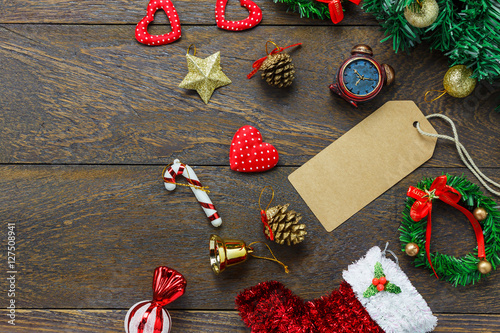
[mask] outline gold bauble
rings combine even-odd
[[[412,257],[416,256],[419,252],[419,248],[417,244],[415,243],[407,243],[405,247],[405,251],[407,255]]]
[[[484,259],[482,261],[481,259],[477,266],[478,267],[478,271],[482,274],[487,274],[491,272],[492,271],[492,267],[491,263]]]
[[[473,215],[476,219],[477,221],[481,221],[485,220],[488,214],[486,210],[482,207],[478,207],[473,210]]]
[[[439,12],[439,6],[435,0],[421,0],[420,4],[416,2],[411,4],[405,8],[404,15],[409,24],[417,28],[424,28],[429,26],[435,22],[438,16]]]
[[[477,81],[475,78],[471,78],[473,71],[469,68],[464,65],[455,65],[448,70],[445,75],[443,80],[443,84],[444,88],[448,94],[454,97],[459,98],[463,98],[469,95],[474,89],[476,85]]]

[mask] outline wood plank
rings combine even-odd
[[[67,332],[123,332],[123,320],[127,310],[88,310],[17,310],[16,326],[9,326],[4,321],[0,322],[0,332],[7,332],[11,333],[33,331],[48,333]],[[181,332],[185,333],[212,332],[224,333],[249,332],[236,311],[201,311],[169,310],[173,321],[172,333]],[[438,320],[438,325],[434,332],[465,332],[469,333],[484,332],[492,333],[500,332],[500,315],[464,314],[446,314],[436,313]]]
[[[280,165],[293,166],[301,165],[386,102],[392,100],[415,100],[425,114],[438,112],[449,116],[456,122],[461,140],[480,167],[497,167],[500,163],[500,121],[500,113],[494,111],[500,90],[500,82],[495,86],[484,84],[471,96],[462,100],[447,96],[433,103],[423,103],[424,92],[430,88],[440,89],[443,76],[448,66],[446,58],[423,47],[409,55],[393,53],[389,44],[378,44],[383,34],[372,27],[261,27],[239,34],[231,34],[209,27],[186,27],[183,39],[178,43],[156,48],[140,45],[133,39],[133,26],[97,25],[4,25],[0,30],[0,76],[4,79],[0,91],[0,163],[115,164],[162,164],[177,157],[192,165],[228,165],[228,148],[234,132],[243,125],[250,124],[260,129],[266,141],[275,145],[281,155]],[[332,81],[338,65],[347,57],[352,46],[360,42],[372,45],[377,59],[391,64],[397,72],[397,82],[374,100],[356,109],[330,93],[328,86]],[[177,87],[186,74],[185,51],[191,43],[197,44],[199,57],[205,57],[220,50],[222,67],[233,83],[216,91],[208,105],[204,104],[195,92]],[[245,76],[250,71],[252,62],[263,55],[265,40],[273,40],[281,44],[304,42],[303,48],[292,51],[298,77],[290,89],[281,90],[269,87],[258,76],[249,81]],[[462,167],[452,144],[439,141],[434,157],[425,165],[431,167]],[[451,130],[444,122],[437,120],[434,124],[439,133],[451,134]]]
[[[123,323],[127,310],[18,310],[15,327],[1,321],[0,324],[0,332],[8,332],[10,333],[32,331],[48,333],[53,332],[124,332]],[[199,311],[169,310],[173,321],[173,325],[171,333],[182,332],[215,332],[226,333],[247,332],[249,331],[239,317],[236,311]]]
[[[89,0],[84,2],[76,1],[71,2],[58,0],[5,0],[0,3],[0,23],[44,23],[85,24],[136,24],[146,15],[146,8],[149,0],[134,1],[104,0]],[[263,16],[262,25],[333,25],[332,21],[326,20],[300,18],[299,13],[287,12],[288,6],[275,3],[271,0],[255,0],[254,2],[263,10]],[[203,0],[199,1],[189,0],[173,0],[173,4],[178,12],[181,24],[186,25],[212,25],[215,29],[215,1]],[[345,8],[344,19],[339,25],[375,25],[376,22],[372,15],[364,13],[359,6],[347,2],[342,6]],[[248,16],[246,9],[240,6],[239,1],[230,0],[226,9],[226,18],[233,20],[241,20]],[[162,14],[154,18],[158,23],[166,22],[166,16]]]
[[[211,190],[210,196],[224,220],[221,228],[211,228],[190,190],[182,187],[171,193],[166,191],[160,179],[162,166],[33,166],[1,166],[0,215],[5,223],[15,221],[17,233],[18,307],[23,308],[56,308],[125,309],[136,302],[150,297],[152,272],[156,266],[165,265],[175,268],[185,275],[188,285],[186,294],[168,307],[172,309],[201,310],[234,310],[234,298],[239,291],[266,280],[280,280],[297,294],[307,300],[325,295],[340,284],[342,270],[372,247],[389,242],[396,252],[399,245],[398,226],[407,188],[423,178],[441,175],[442,168],[421,168],[399,183],[331,233],[326,232],[285,178],[296,168],[277,168],[258,176],[231,172],[228,167],[195,167],[198,176]],[[213,232],[224,238],[242,239],[248,242],[264,240],[257,202],[260,190],[270,184],[276,191],[274,204],[290,203],[293,209],[303,214],[308,233],[306,241],[292,248],[270,244],[276,256],[290,267],[291,273],[286,275],[280,265],[268,261],[251,258],[245,263],[229,268],[219,276],[213,274],[208,263],[208,237]],[[474,312],[500,315],[500,280],[497,271],[474,286],[456,288],[431,276],[427,270],[413,267],[409,259],[398,253],[400,265],[435,312],[460,313],[470,308],[470,299],[474,300]],[[473,250],[475,238],[460,213],[438,204],[433,214],[433,250],[460,256]],[[463,169],[445,169],[449,173],[471,175]],[[264,247],[256,245],[257,254],[268,255]]]

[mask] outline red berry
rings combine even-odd
[[[380,281],[379,283],[379,279],[375,278],[372,280],[372,284],[375,286],[379,285]]]
[[[385,288],[386,287],[382,284],[378,284],[377,286],[377,290],[379,291],[383,291]]]
[[[380,284],[381,284],[385,285],[387,282],[386,278],[384,276],[379,279]]]

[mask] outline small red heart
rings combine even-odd
[[[256,128],[247,125],[240,128],[235,134],[232,140],[230,150],[230,166],[232,170],[242,172],[260,172],[270,170],[278,163],[279,155],[276,149],[270,144],[263,142],[261,134]]]
[[[170,0],[151,0],[148,5],[147,10],[147,14],[136,26],[135,36],[137,41],[143,44],[154,46],[169,44],[181,38],[181,28],[179,18],[174,6]],[[169,19],[172,30],[170,33],[159,35],[152,35],[148,33],[147,29],[150,23],[154,22],[154,15],[158,9],[163,9]]]
[[[240,5],[244,7],[249,11],[249,15],[246,19],[238,21],[227,21],[225,18],[225,8],[227,4],[228,0],[217,0],[216,4],[215,13],[216,23],[219,28],[230,31],[240,31],[248,29],[254,27],[260,23],[262,19],[262,11],[253,1],[247,0],[240,0]]]

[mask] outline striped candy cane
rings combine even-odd
[[[204,190],[198,178],[193,170],[189,165],[181,163],[178,159],[175,159],[172,165],[166,168],[163,176],[165,187],[168,191],[173,191],[176,187],[176,176],[182,175],[190,185],[189,186],[203,209],[206,215],[211,222],[213,226],[217,227],[221,225],[222,221],[215,207],[209,197],[206,190]]]

